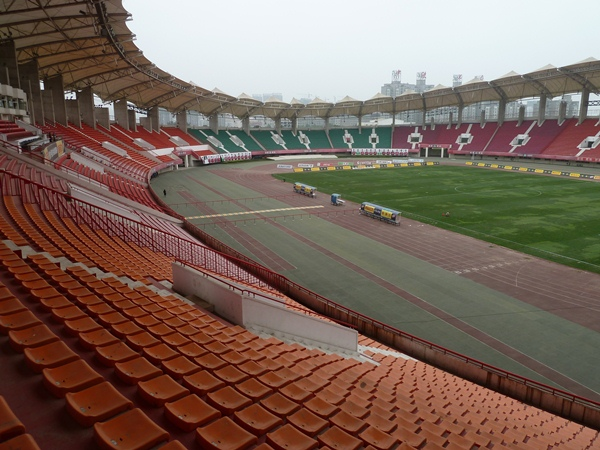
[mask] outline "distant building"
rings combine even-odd
[[[392,81],[383,85],[381,88],[381,94],[394,98],[408,91],[411,91],[421,93],[431,89],[435,86],[426,84],[426,72],[418,72],[415,84],[407,83],[403,83],[400,78],[400,71],[392,71]]]

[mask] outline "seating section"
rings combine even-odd
[[[595,149],[591,149],[583,151],[578,147],[586,137],[596,136],[600,131],[597,119],[588,119],[579,124],[577,119],[569,119],[562,125],[563,130],[544,150],[542,154],[569,156],[598,157],[600,150]]]
[[[181,240],[192,240],[180,228],[148,213],[139,213],[140,221],[154,228],[149,233],[121,224],[122,235],[110,234],[113,219],[104,215],[71,215],[62,213],[79,207],[59,194],[44,193],[43,186],[56,186],[58,192],[68,192],[57,178],[8,155],[2,155],[0,218],[0,371],[0,448],[138,449],[169,448],[244,449],[465,449],[510,447],[522,449],[593,448],[600,442],[600,433],[514,400],[413,359],[360,335],[360,353],[343,355],[254,332],[225,321],[170,291],[172,257],[144,246],[143,240],[166,234]],[[468,127],[483,142],[489,142],[493,132]],[[18,177],[36,180],[40,188],[24,188]],[[391,130],[376,129],[381,141],[392,138]],[[307,311],[284,296],[280,297],[298,311]]]
[[[261,336],[227,323],[170,294],[161,294],[146,286],[110,276],[99,277],[65,260],[34,253],[24,258],[2,242],[0,249],[1,264],[11,275],[0,288],[0,339],[15,342],[13,364],[24,361],[30,373],[17,373],[16,385],[38,378],[45,390],[62,403],[74,425],[100,448],[111,448],[112,442],[121,442],[124,448],[149,448],[170,441],[184,448],[251,448],[263,443],[273,448],[376,448],[395,449],[402,444],[416,448],[486,448],[508,445],[518,448],[586,448],[598,440],[598,432],[558,418],[398,354],[364,337],[359,344],[367,349],[361,357],[349,358]],[[10,417],[0,422],[0,437],[21,435],[27,430],[18,419],[20,412],[8,413],[0,398],[0,417]],[[44,426],[29,430],[35,440],[45,439]],[[51,446],[68,438],[53,436]],[[79,314],[66,313],[76,308]]]
[[[30,131],[24,129],[14,122],[5,120],[0,120],[0,137],[3,137],[7,141],[15,141],[21,139],[34,137],[35,135]]]

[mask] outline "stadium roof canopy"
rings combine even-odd
[[[126,24],[133,18],[124,8],[121,0],[7,0],[2,3],[6,10],[0,12],[0,40],[13,40],[19,65],[37,61],[41,80],[61,74],[66,91],[78,91],[89,86],[104,103],[125,99],[141,109],[161,107],[175,113],[185,110],[193,110],[208,116],[229,112],[237,117],[264,116],[275,119],[307,116],[328,117],[340,115],[360,116],[374,112],[389,113],[473,104],[486,101],[510,101],[545,95],[549,98],[586,91],[600,95],[600,61],[592,58],[564,67],[545,66],[531,73],[523,74],[512,72],[492,81],[473,80],[454,88],[439,85],[424,93],[407,92],[395,98],[378,94],[367,100],[358,100],[347,97],[334,104],[315,99],[306,105],[293,99],[290,103],[270,99],[263,103],[243,94],[236,97],[215,89],[211,90],[181,80],[154,65],[135,44],[135,37]]]

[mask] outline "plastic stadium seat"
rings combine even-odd
[[[30,310],[26,310],[4,315],[0,315],[0,333],[6,335],[11,330],[18,330],[41,324],[42,323]]]
[[[103,364],[110,367],[114,367],[116,363],[130,360],[139,356],[139,354],[133,350],[123,342],[119,341],[117,343],[95,348],[96,358]]]
[[[193,374],[183,377],[183,385],[199,396],[204,396],[208,393],[222,388],[226,386],[225,382],[213,376],[209,371],[202,370]]]
[[[356,450],[362,446],[362,441],[345,432],[336,426],[333,426],[317,437],[318,440],[321,445],[327,445],[333,449],[348,450]]]
[[[182,376],[190,375],[201,370],[201,367],[194,363],[184,356],[181,355],[167,361],[163,361],[162,366],[165,372],[171,376],[175,379],[180,379],[184,377]]]
[[[193,360],[203,368],[207,370],[213,371],[222,368],[228,364],[220,358],[212,353],[207,353]]]
[[[141,332],[134,334],[127,335],[125,338],[126,343],[133,349],[137,351],[141,351],[144,347],[150,347],[158,344],[161,342],[155,337],[151,334],[146,331],[141,331]]]
[[[27,347],[36,347],[60,340],[46,325],[41,324],[35,326],[18,330],[11,330],[8,334],[11,347],[15,350],[21,352]]]
[[[188,357],[193,359],[203,355],[207,353],[205,349],[196,343],[191,341],[183,345],[178,346],[178,351],[182,354]],[[163,339],[164,342],[168,345],[170,345],[168,341]],[[172,337],[173,335],[169,335]]]
[[[164,361],[175,358],[175,357],[179,356],[179,353],[170,347],[163,343],[158,344],[150,347],[144,347],[142,350],[142,354],[150,361],[155,364],[159,364]]]
[[[169,433],[157,425],[154,421],[148,418],[140,409],[135,408],[104,422],[96,422],[94,425],[94,433],[95,439],[100,448],[107,450],[122,449],[148,450],[162,442],[168,441],[170,437]]]
[[[395,447],[398,442],[398,439],[374,427],[370,426],[367,429],[360,433],[359,437],[361,438],[366,445],[370,445],[379,450],[389,450]]]
[[[138,382],[138,392],[143,399],[155,406],[161,406],[168,402],[172,402],[190,393],[190,391],[174,380],[168,375],[163,374],[155,378]]]
[[[0,441],[4,441],[14,436],[25,433],[25,427],[12,410],[4,398],[5,397],[0,396]]]
[[[232,450],[243,450],[257,443],[257,438],[252,434],[242,428],[227,417],[223,417],[208,425],[197,429],[196,434],[197,441],[203,449],[210,449],[217,450],[225,448]]]
[[[76,421],[81,425],[85,427],[90,427],[96,422],[108,419],[116,415],[133,407],[133,403],[114,388],[111,383],[105,381],[77,392],[69,392],[65,395],[67,410]]]
[[[30,348],[25,348],[24,352],[26,363],[34,372],[41,373],[46,368],[56,367],[79,359],[79,356],[68,347],[64,342],[59,340],[38,347]]]
[[[249,378],[249,375],[241,371],[232,365],[227,365],[222,368],[214,371],[213,370],[213,374],[224,381],[229,385],[234,385],[242,382]]]
[[[18,312],[27,310],[28,308],[24,305],[15,297],[12,294],[0,299],[0,315],[6,315]],[[2,290],[7,289],[3,287]]]
[[[319,442],[303,433],[290,424],[287,424],[268,434],[267,432],[266,443],[270,445],[276,450],[311,450],[316,448],[319,446]]]
[[[290,400],[277,392],[259,402],[263,406],[271,412],[281,417],[286,417],[294,412],[300,408],[300,405]]]
[[[259,405],[255,403],[244,409],[234,413],[234,420],[241,426],[256,436],[261,436],[275,427],[283,424],[283,420]]]
[[[206,397],[208,403],[216,408],[225,415],[229,415],[236,411],[244,408],[252,404],[252,400],[237,391],[229,386],[224,387],[224,388],[208,393]]]
[[[366,423],[362,420],[353,416],[345,411],[339,411],[337,414],[329,418],[329,420],[332,424],[337,426],[348,433],[355,434],[362,430],[362,429],[366,427]]]
[[[0,444],[0,450],[40,450],[40,447],[39,447],[31,434],[21,434],[1,443]]]
[[[261,383],[253,377],[251,377],[246,380],[242,382],[235,385],[235,389],[250,399],[255,402],[265,397],[273,392],[273,389],[270,388]]]
[[[221,417],[221,413],[216,409],[209,405],[195,394],[191,394],[173,402],[167,402],[164,406],[164,413],[168,420],[179,428],[187,432],[190,432],[198,427],[208,423]]]
[[[314,437],[328,426],[329,422],[319,417],[311,412],[306,408],[302,408],[292,415],[287,417],[287,421],[304,433],[310,437]]]
[[[82,346],[87,349],[92,350],[98,347],[113,344],[119,341],[119,339],[104,328],[100,328],[100,329],[88,332],[80,333],[79,336],[79,341]]]
[[[47,368],[43,369],[43,381],[46,388],[54,395],[59,398],[63,397],[68,392],[76,392],[99,383],[103,381],[103,377],[94,370],[82,359],[78,359],[72,362],[52,368]]]
[[[163,374],[163,371],[155,365],[148,361],[146,358],[140,356],[130,360],[122,362],[117,362],[115,365],[115,373],[120,379],[126,383],[134,385],[141,381],[145,381],[154,378]]]
[[[318,416],[326,419],[336,413],[340,409],[336,406],[326,401],[317,393],[315,396],[304,404],[305,407]]]
[[[70,320],[66,320],[64,323],[65,330],[72,335],[77,335],[81,333],[94,331],[102,328],[103,327],[90,317],[86,317],[78,319]]]
[[[128,335],[135,334],[145,330],[132,321],[129,321],[118,324],[116,324],[111,327],[112,331],[117,337],[122,338]]]
[[[70,304],[72,305],[62,308],[58,308],[52,309],[52,315],[54,319],[60,322],[64,322],[66,320],[73,320],[82,318],[87,316],[87,313],[83,312],[78,306]]]
[[[312,398],[314,394],[300,387],[296,383],[292,383],[285,386],[279,390],[280,393],[287,397],[291,400],[299,403],[303,403],[307,401]]]

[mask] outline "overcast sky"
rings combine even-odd
[[[504,0],[500,2],[481,0],[304,0],[300,2],[280,0],[165,0],[158,2],[146,0],[123,0],[123,6],[132,14],[133,20],[127,24],[137,37],[136,43],[146,57],[162,69],[181,79],[211,90],[217,88],[230,95],[280,93],[287,102],[294,98],[315,97],[334,102],[347,95],[365,101],[380,91],[382,85],[391,81],[393,70],[402,70],[402,82],[415,83],[417,72],[427,72],[427,84],[451,86],[454,74],[462,74],[463,83],[481,75],[487,80],[498,78],[511,71],[524,74],[550,64],[558,67],[573,64],[590,57],[600,59],[600,29],[592,24],[600,12],[600,0],[579,0],[572,2],[557,0]]]

